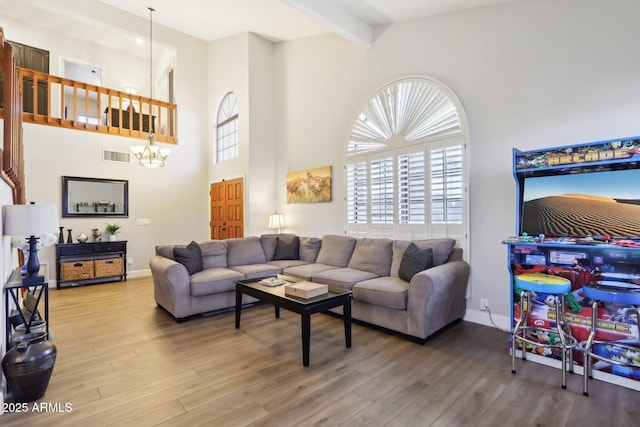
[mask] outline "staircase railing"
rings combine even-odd
[[[3,30],[0,26],[0,78],[2,89],[1,101],[3,106],[1,118],[3,119],[3,135],[0,147],[0,177],[12,188],[14,204],[25,204],[24,150],[22,136],[22,119],[20,97],[20,88],[18,74],[13,57],[12,45],[5,41]]]

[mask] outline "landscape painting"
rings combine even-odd
[[[525,178],[524,185],[521,231],[533,236],[543,234],[547,236],[583,237],[588,236],[615,236],[640,237],[640,169],[632,169]]]
[[[316,168],[287,173],[286,182],[287,203],[311,203],[330,202],[332,193],[331,189],[332,183],[331,166]]]

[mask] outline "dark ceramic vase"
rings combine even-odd
[[[41,398],[47,389],[53,370],[57,353],[55,345],[46,339],[46,332],[33,332],[15,338],[16,345],[6,353],[2,360],[2,368],[7,382],[8,388],[16,402],[30,402]]]
[[[31,333],[46,332],[47,326],[45,321],[41,320],[33,320],[30,327],[28,332],[25,324],[21,324],[15,327],[15,332],[10,336],[8,348],[9,349],[13,348],[16,344],[18,338],[27,334]]]

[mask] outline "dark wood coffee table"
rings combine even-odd
[[[283,308],[301,315],[303,366],[309,366],[310,340],[310,318],[313,313],[324,312],[335,307],[343,306],[343,313],[345,340],[346,347],[351,348],[351,303],[352,291],[332,289],[326,294],[307,299],[292,297],[285,295],[284,285],[272,287],[259,284],[259,279],[236,281],[235,327],[239,330],[242,305],[242,295],[245,294],[274,305],[275,309],[275,317],[279,318],[279,309]]]

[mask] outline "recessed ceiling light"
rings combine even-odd
[[[144,43],[144,39],[140,37],[137,37],[139,38],[135,38],[137,39],[135,40],[138,45],[143,45]]]

